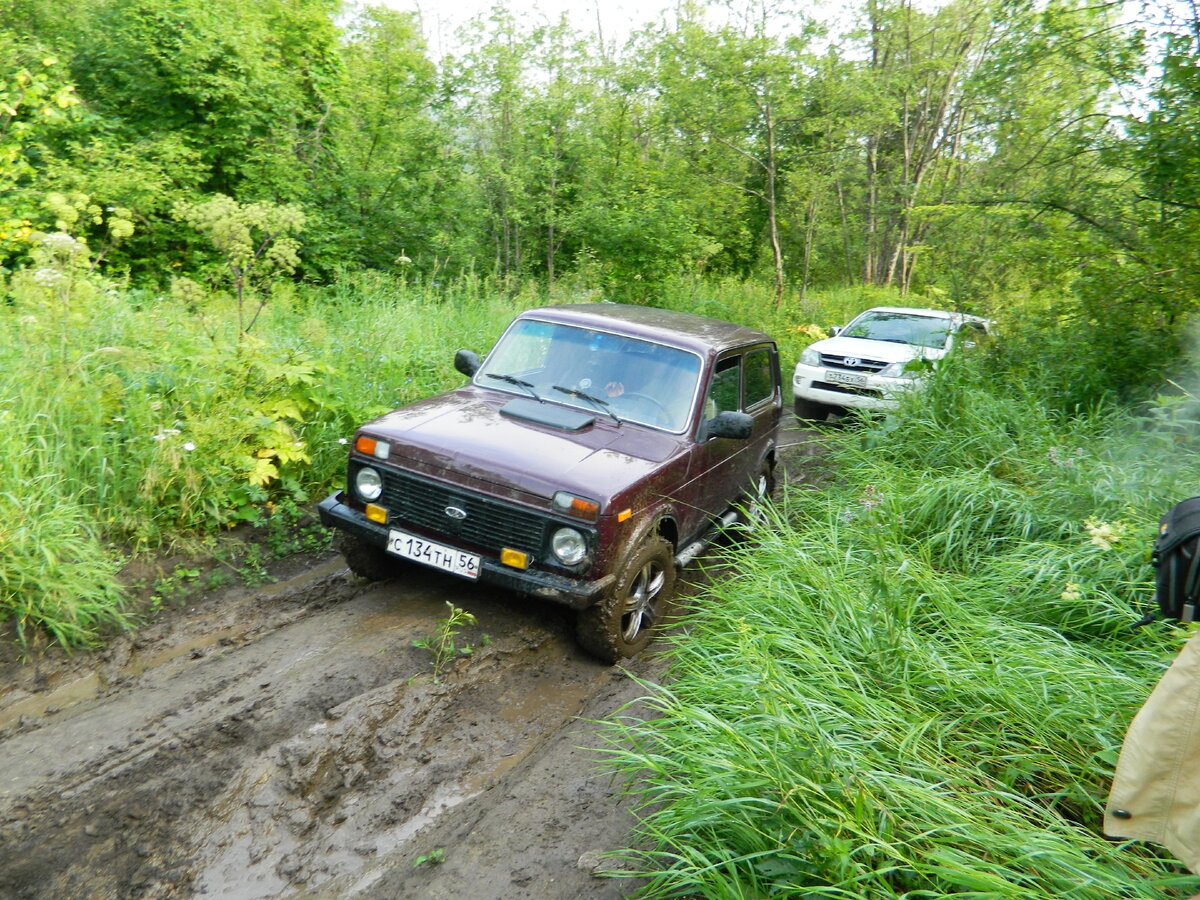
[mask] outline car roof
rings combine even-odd
[[[982,317],[956,312],[926,308],[880,306],[871,308],[863,312],[881,312],[907,314],[929,317],[950,319],[960,323],[970,321],[986,324],[990,324],[990,320]]]
[[[694,314],[643,306],[609,303],[596,303],[545,307],[526,311],[518,318],[531,318],[613,332],[632,337],[703,352],[713,351],[760,342],[774,342],[767,334],[747,327]]]

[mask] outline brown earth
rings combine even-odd
[[[351,577],[338,556],[291,561],[269,588],[232,588],[165,611],[156,622],[94,654],[45,653],[30,663],[0,665],[0,898],[127,897],[601,898],[626,896],[639,885],[602,854],[630,846],[634,814],[620,787],[602,768],[600,721],[644,693],[626,672],[654,681],[666,666],[654,647],[624,668],[600,665],[576,648],[568,611],[417,568],[392,582],[368,584]],[[412,646],[444,620],[449,602],[475,615],[458,639],[474,648],[435,680],[431,652]],[[788,480],[804,480],[816,452],[801,432],[786,432],[784,466]],[[703,590],[703,563],[681,581],[684,594]]]

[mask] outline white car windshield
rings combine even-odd
[[[588,410],[620,422],[629,421],[677,433],[686,428],[696,391],[702,362],[695,354],[676,348],[597,330],[524,318],[515,323],[502,337],[474,378],[476,385]]]
[[[844,336],[914,345],[934,349],[945,349],[951,330],[951,321],[947,318],[917,315],[902,312],[868,311],[851,322],[840,334]]]

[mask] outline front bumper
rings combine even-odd
[[[793,378],[793,393],[796,398],[832,406],[881,411],[892,410],[898,408],[900,395],[919,388],[919,380],[907,377],[897,378],[888,378],[867,374],[862,385],[840,384],[827,380],[827,373],[831,371],[824,368],[797,364]]]
[[[610,589],[616,575],[607,575],[594,580],[582,580],[537,570],[517,570],[501,564],[497,559],[481,555],[479,580],[521,593],[558,603],[576,610],[585,609],[595,603]],[[322,525],[344,531],[382,550],[387,544],[388,527],[367,520],[364,514],[343,502],[344,495],[338,491],[317,505]],[[431,539],[449,543],[445,537],[432,535]]]

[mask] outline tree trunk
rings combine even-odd
[[[800,287],[800,301],[805,300],[809,277],[812,249],[815,233],[817,202],[817,198],[814,196],[809,199],[806,209],[802,272]]]
[[[766,187],[766,198],[768,217],[769,238],[773,257],[774,271],[774,304],[776,309],[781,308],[784,291],[784,277],[782,251],[778,232],[776,182],[777,173],[775,135],[775,123],[773,119],[771,106],[768,102],[764,107],[767,144]]]

